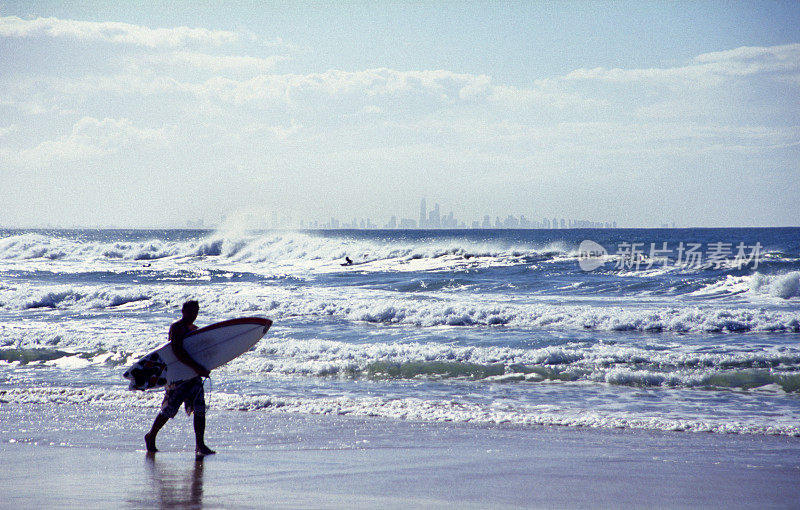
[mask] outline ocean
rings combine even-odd
[[[0,406],[73,405],[105,410],[135,406],[158,408],[162,392],[130,392],[121,373],[137,358],[166,341],[168,326],[180,316],[180,304],[191,298],[200,301],[199,326],[241,316],[265,316],[275,321],[271,331],[251,351],[213,372],[206,389],[212,417],[215,408],[244,413],[285,413],[397,419],[414,422],[456,422],[521,427],[558,426],[800,436],[800,228],[672,229],[462,230],[442,231],[384,230],[293,231],[197,230],[0,230]]]

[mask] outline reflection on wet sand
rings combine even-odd
[[[143,487],[144,493],[139,495],[131,503],[136,506],[155,508],[174,508],[201,509],[203,505],[203,477],[204,457],[198,455],[190,468],[186,469],[174,463],[166,463],[157,461],[155,453],[147,453],[145,462],[149,476],[149,483]]]

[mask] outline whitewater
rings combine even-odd
[[[270,332],[253,350],[214,372],[208,392],[212,407],[247,413],[285,413],[390,418],[410,421],[666,430],[800,436],[800,228],[740,229],[621,229],[386,231],[0,230],[0,407],[46,404],[94,406],[102,410],[135,406],[157,408],[162,394],[129,392],[121,375],[127,365],[166,341],[166,331],[186,299],[200,301],[199,326],[240,316],[264,316],[276,321]],[[707,255],[721,243],[731,247],[728,258],[681,265],[682,247],[696,245]],[[589,239],[610,252],[607,261],[592,271],[582,270],[580,244]],[[732,260],[738,245],[760,248],[757,259],[743,265]],[[619,247],[641,245],[644,255],[639,264],[627,263]],[[660,257],[647,257],[651,246],[661,248]]]

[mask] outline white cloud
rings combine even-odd
[[[289,141],[293,137],[303,130],[305,127],[293,121],[292,120],[288,127],[276,126],[270,126],[269,129],[274,135],[277,139],[283,142]]]
[[[780,46],[768,47],[743,47],[731,50],[702,54],[696,57],[688,65],[664,68],[628,69],[598,67],[591,69],[577,69],[560,78],[567,81],[598,81],[623,84],[637,82],[667,83],[672,82],[698,84],[709,86],[719,85],[724,80],[731,77],[749,77],[777,73],[791,80],[797,80],[800,75],[800,43]]]
[[[211,99],[236,105],[251,104],[264,106],[308,104],[317,107],[323,104],[339,109],[343,108],[361,111],[366,105],[381,108],[377,101],[395,98],[410,100],[424,98],[436,104],[453,104],[458,102],[473,101],[488,94],[493,88],[487,76],[452,73],[448,71],[402,71],[383,68],[352,72],[332,70],[322,73],[298,74],[260,74],[251,78],[239,80],[221,76],[214,76],[204,81],[194,82],[180,80],[165,73],[157,73],[150,69],[114,75],[85,75],[78,79],[66,78],[53,79],[48,84],[40,81],[19,82],[15,88],[18,94],[23,94],[34,86],[48,86],[50,97],[61,94],[83,96],[107,91],[125,95],[132,94],[155,95],[179,92],[190,94],[202,99]],[[242,56],[242,60],[220,61],[219,66],[271,65],[271,60],[256,61]],[[175,58],[194,61],[200,65],[215,65],[212,57],[182,52]],[[174,58],[166,55],[165,60]]]
[[[111,75],[85,75],[78,79],[60,78],[49,83],[53,96],[97,94],[108,92],[125,95],[135,94],[150,95],[182,93],[204,100],[264,108],[279,107],[294,107],[312,110],[321,108],[356,113],[391,112],[393,106],[415,114],[428,110],[460,104],[481,105],[515,109],[534,104],[558,108],[603,106],[607,102],[583,97],[568,91],[531,89],[495,85],[489,76],[455,73],[444,70],[406,71],[383,68],[355,71],[331,70],[321,73],[297,74],[262,73],[247,79],[238,79],[217,75],[202,81],[187,81],[150,68],[138,69],[134,72]],[[219,60],[212,56],[186,52],[177,52],[172,54],[144,56],[145,61],[176,62],[189,62],[200,67],[252,70],[273,65],[282,58],[252,59],[248,57],[223,57]],[[22,85],[18,90],[29,90],[30,86]]]
[[[392,132],[405,135],[418,143],[434,139],[445,147],[458,147],[465,152],[491,154],[508,158],[506,162],[512,165],[528,158],[534,161],[544,156],[560,158],[565,161],[577,157],[658,155],[663,156],[682,156],[729,150],[753,153],[763,153],[796,145],[800,137],[800,128],[792,127],[777,128],[758,126],[733,126],[692,122],[639,122],[583,121],[538,125],[521,122],[489,122],[476,118],[450,122],[439,119],[427,119],[408,125],[396,124],[391,126]]]
[[[271,100],[279,99],[289,101],[298,97],[305,97],[310,94],[331,98],[348,97],[364,99],[386,96],[425,94],[433,98],[448,102],[455,101],[466,97],[473,98],[489,88],[489,78],[481,75],[458,74],[443,70],[417,71],[400,71],[384,68],[351,72],[339,70],[330,70],[323,73],[299,74],[273,74],[257,76],[249,80],[241,81],[220,78],[206,81],[203,88],[206,93],[216,95],[231,102],[236,103],[262,99]]]
[[[30,89],[15,95],[24,97],[19,97],[15,100],[3,98],[0,98],[0,106],[9,106],[30,115],[37,115],[49,112],[54,109],[44,107],[43,105],[36,101],[30,100],[26,95],[30,93]],[[5,90],[5,95],[10,98],[12,95],[9,90]]]
[[[757,60],[761,61],[766,60],[776,62],[793,62],[795,66],[800,60],[800,43],[768,47],[741,47],[734,49],[716,52],[712,52],[699,55],[693,59],[694,62],[701,63]]]
[[[513,108],[520,108],[531,105],[544,105],[561,109],[572,108],[591,109],[602,108],[608,106],[608,100],[587,97],[568,90],[551,80],[539,80],[531,87],[527,88],[499,85],[494,86],[489,97],[490,101]]]
[[[228,55],[213,55],[204,53],[185,51],[173,51],[175,52],[150,54],[133,57],[134,61],[138,64],[150,65],[154,64],[168,66],[172,68],[179,67],[187,67],[199,69],[213,73],[219,73],[227,71],[237,71],[255,73],[264,73],[272,71],[278,63],[288,60],[286,56],[276,55],[263,58],[259,57]]]
[[[317,98],[321,100],[348,97],[359,102],[381,97],[424,95],[437,101],[450,102],[460,100],[463,96],[476,97],[476,91],[485,88],[486,77],[440,71],[399,71],[383,68],[351,72],[332,69],[324,73],[300,74],[266,74],[242,81],[219,77],[206,81],[196,90],[206,95],[214,96],[231,103],[238,104],[255,101],[295,103],[301,99]]]
[[[119,48],[110,65],[64,75],[11,75],[3,78],[5,104],[40,103],[43,112],[37,117],[21,115],[8,120],[20,124],[20,132],[6,138],[25,142],[26,151],[0,149],[0,159],[23,170],[51,165],[66,172],[109,167],[141,175],[148,162],[168,159],[174,172],[184,172],[201,184],[224,178],[232,181],[285,179],[286,199],[304,203],[304,182],[316,182],[341,169],[366,179],[418,183],[433,188],[455,174],[468,187],[486,177],[500,187],[517,182],[532,182],[532,174],[548,182],[559,182],[564,175],[574,176],[574,189],[585,189],[633,174],[658,179],[684,179],[701,164],[724,166],[721,161],[738,165],[731,175],[754,163],[783,168],[800,141],[796,111],[783,104],[798,94],[784,87],[760,87],[777,73],[795,72],[796,47],[748,48],[701,55],[679,67],[643,69],[580,69],[562,76],[517,87],[500,83],[489,75],[458,73],[445,70],[403,70],[379,68],[350,71],[338,69],[309,73],[275,73],[275,68],[285,57],[248,57],[231,49]],[[80,112],[81,120],[57,134],[45,134],[40,126],[66,109]],[[788,90],[787,97],[774,97],[775,89]],[[744,86],[728,87],[733,77]],[[244,169],[228,176],[227,167]],[[172,123],[175,127],[147,128]],[[784,117],[771,115],[776,108]]]
[[[606,82],[618,84],[627,84],[639,82],[646,83],[659,83],[668,84],[674,82],[683,84],[690,83],[708,86],[718,85],[721,78],[712,72],[711,66],[703,65],[693,65],[684,67],[664,68],[632,69],[609,68],[601,67],[589,69],[577,69],[557,79],[567,81]]]
[[[152,28],[120,22],[97,22],[62,19],[52,17],[27,20],[14,16],[0,17],[0,37],[35,37],[39,36],[60,37],[70,37],[80,40],[100,41],[129,44],[147,47],[180,47],[194,43],[208,44],[216,46],[238,42],[246,36],[237,32],[184,27],[164,28]]]
[[[43,141],[34,147],[20,151],[16,160],[24,166],[31,167],[41,166],[57,162],[72,162],[110,155],[132,146],[152,142],[162,143],[169,135],[174,128],[166,127],[156,129],[135,127],[128,119],[116,119],[106,118],[102,120],[91,117],[84,117],[73,125],[71,133],[56,140]]]
[[[7,126],[0,126],[0,137],[4,137],[8,134],[18,131],[18,126],[14,124]]]

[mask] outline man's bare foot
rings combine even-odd
[[[147,452],[152,453],[154,453],[158,451],[155,444],[155,437],[151,437],[151,436],[150,432],[144,436]]]
[[[211,455],[216,453],[215,451],[211,450],[208,446],[204,445],[202,445],[196,447],[196,454],[201,455]]]

